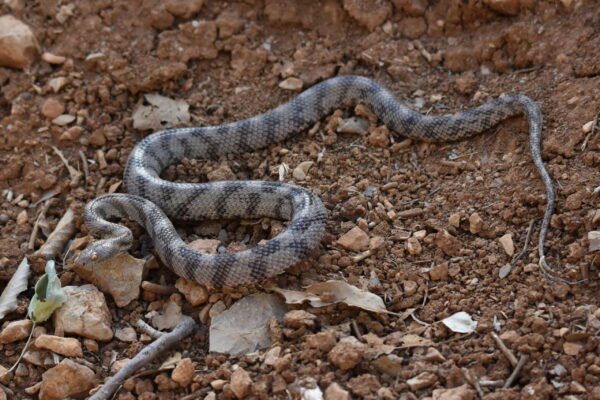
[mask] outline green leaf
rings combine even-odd
[[[46,264],[45,270],[46,272],[35,285],[35,293],[29,305],[28,312],[29,317],[33,322],[40,323],[48,320],[55,310],[61,306],[65,301],[66,297],[56,273],[54,260],[50,260]]]

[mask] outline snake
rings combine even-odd
[[[102,195],[91,200],[84,208],[84,220],[92,235],[98,237],[79,254],[78,263],[96,264],[128,250],[132,246],[133,235],[130,229],[112,221],[126,218],[134,221],[145,228],[154,245],[154,251],[160,260],[177,275],[210,288],[255,284],[281,273],[305,258],[320,244],[326,230],[327,210],[318,196],[303,187],[286,182],[253,180],[243,181],[218,181],[198,183],[173,182],[161,178],[161,173],[169,166],[185,159],[215,160],[226,154],[251,152],[285,140],[313,126],[343,103],[361,103],[368,107],[389,130],[405,137],[430,142],[449,142],[468,138],[485,131],[511,117],[526,115],[529,125],[529,140],[531,157],[546,189],[546,206],[540,230],[538,248],[540,260],[544,260],[544,244],[554,207],[554,191],[551,178],[544,166],[541,155],[542,114],[537,102],[522,94],[502,95],[479,106],[453,114],[439,115],[424,115],[405,106],[387,89],[370,78],[359,76],[337,76],[316,84],[279,106],[259,115],[227,124],[212,126],[167,129],[148,135],[134,146],[126,163],[123,182],[127,192]],[[214,254],[195,249],[181,239],[170,219],[185,221],[236,219],[256,219],[264,217],[288,221],[287,226],[276,236],[253,247],[234,253],[218,252]]]

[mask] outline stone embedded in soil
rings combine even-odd
[[[422,16],[425,14],[428,4],[428,0],[392,0],[392,2],[396,8],[396,9],[400,11],[404,14],[415,17]]]
[[[208,301],[208,297],[209,297],[207,289],[204,286],[192,281],[187,280],[183,278],[179,278],[175,283],[175,287],[184,295],[186,299],[192,306],[196,306],[204,304]],[[218,244],[221,242],[217,240]],[[215,250],[216,253],[216,247]]]
[[[73,338],[62,337],[51,335],[43,334],[35,339],[34,343],[37,348],[44,349],[69,357],[83,357],[83,352],[81,343],[77,339]]]
[[[0,17],[0,66],[22,69],[29,67],[36,59],[39,56],[40,50],[38,43],[31,29],[25,24],[11,15],[4,15]]]
[[[478,213],[473,213],[469,218],[469,231],[473,234],[477,234],[481,232],[483,228],[484,223],[482,219],[479,215]]]
[[[194,366],[190,358],[185,358],[178,362],[171,375],[171,379],[176,382],[183,387],[187,386],[191,383],[195,373]]]
[[[385,126],[380,126],[375,128],[371,129],[368,137],[368,142],[370,146],[383,148],[389,146],[389,138],[390,134],[388,128]]]
[[[342,388],[338,383],[334,382],[329,385],[325,391],[324,396],[324,400],[350,400],[351,398],[350,393]]]
[[[588,250],[589,252],[593,252],[599,250],[600,250],[600,231],[592,231],[588,232],[587,237],[589,242],[589,246]]]
[[[382,25],[392,14],[392,7],[388,0],[375,0],[367,2],[360,0],[343,0],[343,6],[350,16],[354,19],[361,25],[372,31],[377,27]]]
[[[459,240],[455,237],[445,230],[439,230],[435,237],[435,242],[436,246],[440,248],[447,256],[459,256],[461,248],[461,244]]]
[[[134,328],[130,327],[123,327],[125,328],[120,328],[116,329],[115,333],[115,337],[119,340],[123,342],[129,342],[131,343],[136,341],[137,339],[137,334]]]
[[[305,336],[304,340],[307,347],[317,349],[325,353],[329,352],[336,344],[337,340],[335,331],[331,330],[321,332],[311,335]]]
[[[339,238],[337,243],[346,249],[352,251],[359,251],[366,250],[369,246],[369,236],[361,229],[357,225]]]
[[[294,310],[287,312],[284,316],[284,322],[286,326],[296,329],[303,327],[306,327],[310,329],[314,327],[317,318],[315,315],[303,310]]]
[[[59,100],[55,98],[47,98],[42,104],[41,108],[41,112],[45,117],[53,119],[64,113],[65,109],[64,104]]]
[[[442,362],[446,361],[446,358],[436,349],[432,347],[431,347],[427,349],[427,352],[423,357],[424,360],[432,362]]]
[[[0,344],[5,344],[10,343],[24,339],[28,337],[30,333],[33,324],[31,320],[27,319],[24,320],[12,321],[5,326],[0,333]]]
[[[518,14],[520,9],[520,0],[484,0],[483,2],[493,10],[497,12],[505,15],[514,16]]]
[[[458,387],[447,389],[434,389],[432,395],[432,400],[475,400],[476,398],[475,392],[466,384],[462,384],[464,385]]]
[[[423,247],[417,238],[413,237],[410,237],[406,242],[406,250],[408,250],[408,252],[414,256],[416,256],[422,253],[423,251]]]
[[[203,21],[198,23],[190,22],[179,25],[178,29],[160,32],[158,39],[158,44],[156,52],[157,56],[164,59],[186,63],[191,60],[204,60],[215,59],[218,55],[218,51],[214,44],[217,38],[217,24],[213,21]]]
[[[460,227],[461,215],[460,213],[453,213],[448,219],[448,221],[449,225],[454,226],[452,227],[459,228]]]
[[[565,354],[572,356],[577,356],[581,351],[583,347],[581,344],[570,342],[565,342],[563,345],[563,350]]]
[[[504,250],[508,256],[512,257],[514,254],[514,249],[515,251],[514,244],[512,238],[512,234],[506,234],[504,235],[498,239]]]
[[[305,180],[309,170],[312,166],[315,163],[312,161],[304,161],[300,163],[294,168],[294,169],[292,174],[295,180],[299,181],[303,181]]]
[[[74,362],[69,359],[64,359],[61,363],[43,373],[39,398],[41,400],[61,400],[70,397],[87,397],[90,389],[98,384],[94,371],[87,367]]]
[[[164,4],[167,11],[177,17],[188,19],[201,10],[205,0],[166,0]]]
[[[444,262],[434,267],[429,271],[430,279],[434,281],[438,281],[445,280],[448,278],[448,264]]]
[[[351,338],[346,338],[335,345],[328,355],[329,361],[337,367],[343,370],[349,370],[353,368],[362,361],[365,350],[365,345],[359,342],[352,337],[353,341],[349,340]]]
[[[68,333],[72,333],[89,338],[102,341],[106,341],[111,340],[113,336],[112,326],[112,319],[103,294],[94,285],[89,284],[81,286],[67,286],[63,288],[66,298],[65,304],[53,314],[54,326]]]
[[[279,87],[285,90],[298,91],[302,90],[303,86],[303,82],[301,79],[293,77],[289,77],[278,84]]]
[[[347,385],[353,393],[362,398],[372,398],[371,396],[378,390],[381,388],[381,384],[376,376],[371,374],[363,374],[356,377],[352,378],[348,381]]]
[[[423,372],[418,375],[414,377],[407,380],[406,382],[409,386],[412,391],[420,390],[434,385],[437,381],[437,376],[430,372]]]
[[[47,52],[44,52],[41,57],[43,61],[47,62],[49,64],[55,65],[59,65],[63,64],[66,60],[66,57]]]
[[[250,391],[252,384],[252,380],[247,372],[243,368],[239,367],[232,374],[230,380],[230,388],[234,394],[239,400],[246,397]]]

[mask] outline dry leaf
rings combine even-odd
[[[470,333],[474,332],[477,326],[477,322],[473,320],[469,314],[465,312],[457,312],[451,316],[446,318],[442,320],[442,323],[448,327],[451,331],[458,333]]]
[[[299,304],[308,300],[313,307],[321,307],[340,302],[369,311],[378,312],[387,312],[382,299],[378,296],[367,291],[363,291],[356,287],[348,284],[342,281],[332,280],[315,284],[307,287],[305,292],[295,291],[277,288],[271,289],[283,295],[288,304]]]
[[[47,240],[36,253],[41,255],[48,260],[56,258],[63,250],[68,242],[75,234],[76,230],[73,210],[68,209],[58,223],[55,229],[49,236]]]
[[[189,123],[190,119],[189,108],[189,104],[182,100],[175,100],[156,94],[145,94],[145,100],[149,105],[140,104],[134,111],[132,116],[133,120],[133,128],[144,130],[150,129],[155,130],[163,129],[183,124]]]
[[[175,328],[183,318],[183,315],[181,311],[181,307],[177,303],[173,301],[169,301],[162,314],[155,315],[152,319],[152,325],[159,330],[169,330]]]
[[[237,356],[253,352],[271,345],[268,328],[269,321],[274,320],[281,321],[287,310],[286,305],[275,295],[260,293],[245,297],[238,301],[229,308],[216,316],[212,319],[209,334],[209,351],[229,354]]]
[[[30,276],[30,267],[27,258],[24,258],[13,275],[0,296],[0,321],[5,317],[5,315],[13,311],[17,308],[17,298],[20,293],[27,289],[29,274]]]

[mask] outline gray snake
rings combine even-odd
[[[95,263],[127,250],[131,246],[133,238],[130,229],[109,221],[114,218],[130,218],[145,228],[153,241],[156,253],[166,266],[180,276],[211,287],[233,286],[254,283],[280,273],[304,258],[320,243],[325,231],[327,212],[320,199],[308,190],[292,184],[264,181],[224,181],[204,183],[175,183],[161,179],[160,174],[168,166],[185,158],[216,159],[223,154],[249,152],[286,139],[310,127],[345,101],[360,102],[368,106],[389,129],[403,136],[433,142],[454,141],[480,133],[510,117],[525,114],[529,122],[531,155],[546,188],[547,204],[540,231],[538,251],[542,263],[544,259],[544,243],[554,205],[554,193],[551,179],[544,166],[540,155],[542,115],[536,102],[520,94],[502,96],[475,108],[451,115],[431,116],[415,112],[404,106],[387,90],[369,78],[354,76],[341,76],[318,83],[286,103],[255,117],[219,126],[167,129],[146,137],[134,147],[125,168],[124,181],[128,194],[110,194],[95,198],[85,207],[84,220],[93,233],[104,238],[91,243],[79,256],[79,263]],[[203,219],[257,218],[266,217],[289,220],[288,226],[274,238],[252,248],[232,254],[209,254],[193,249],[181,239],[167,216],[185,221],[195,221]]]

